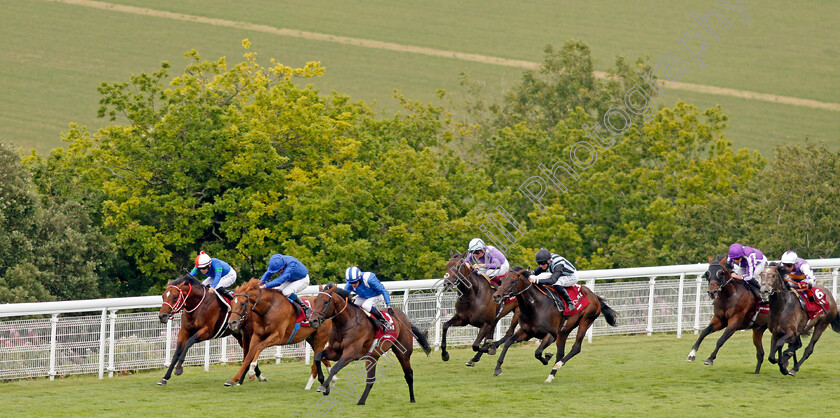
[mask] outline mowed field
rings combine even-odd
[[[299,361],[261,365],[269,381],[263,383],[247,382],[238,388],[221,385],[237,371],[237,365],[213,366],[208,373],[200,367],[186,368],[183,376],[173,377],[165,387],[155,385],[164,370],[147,371],[101,380],[93,376],[79,376],[49,381],[45,379],[0,383],[0,401],[3,416],[293,416],[361,416],[382,417],[405,416],[676,416],[836,416],[840,403],[836,392],[840,375],[840,336],[828,330],[796,377],[780,375],[777,367],[765,361],[761,374],[753,375],[754,355],[750,332],[737,332],[722,349],[713,367],[702,365],[720,333],[713,334],[701,347],[696,363],[684,361],[696,336],[689,334],[678,340],[673,334],[597,337],[560,371],[552,384],[543,383],[550,369],[533,359],[534,344],[515,346],[508,354],[501,377],[492,377],[496,357],[484,358],[474,369],[463,366],[473,353],[466,349],[454,349],[449,363],[442,362],[438,351],[427,357],[417,350],[412,357],[417,404],[409,404],[407,389],[398,365],[380,361],[377,381],[365,406],[360,406],[340,393],[352,393],[351,380],[360,395],[362,388],[351,367],[339,374],[338,386],[325,402],[319,393],[303,390],[310,368]]]
[[[0,140],[45,151],[60,145],[60,133],[73,121],[98,129],[107,122],[96,118],[99,82],[127,80],[129,74],[157,70],[160,61],[171,61],[176,74],[186,61],[182,54],[195,47],[206,58],[228,57],[228,62],[237,62],[243,52],[240,40],[249,38],[266,63],[272,57],[287,65],[300,66],[309,61],[321,61],[328,73],[314,83],[325,92],[334,90],[374,104],[377,111],[396,112],[393,90],[398,89],[411,98],[430,102],[439,88],[451,92],[446,105],[457,112],[462,92],[458,74],[465,73],[486,83],[488,100],[497,100],[523,73],[520,67],[412,51],[416,47],[539,63],[546,44],[560,45],[570,38],[588,42],[601,70],[608,69],[617,54],[633,59],[644,55],[655,61],[668,52],[678,53],[690,65],[681,82],[812,100],[835,105],[840,102],[840,31],[836,24],[840,3],[829,1],[745,1],[749,25],[740,15],[713,2],[646,0],[636,2],[536,1],[456,2],[436,1],[276,1],[246,0],[235,2],[219,0],[114,0],[106,3],[86,0],[0,0],[0,38],[3,47],[0,57]],[[835,145],[840,137],[840,111],[667,88],[659,103],[670,107],[678,97],[703,108],[721,103],[730,118],[727,136],[738,147],[753,147],[769,155],[777,143],[804,141],[805,137],[825,139]],[[701,16],[712,7],[720,11],[732,25],[728,30],[713,17],[709,22],[721,37],[716,41],[708,40],[701,71],[675,44],[688,31],[703,31],[691,16],[692,11]],[[314,39],[307,35],[278,34],[279,28],[390,44],[384,49],[376,44],[348,45],[336,38]],[[114,6],[135,6],[129,12]]]

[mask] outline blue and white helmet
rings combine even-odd
[[[357,282],[362,279],[362,272],[357,266],[353,266],[346,269],[345,275],[345,279],[346,283],[353,283]]]

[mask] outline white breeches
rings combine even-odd
[[[215,288],[222,287],[228,288],[234,284],[237,278],[237,275],[234,269],[231,269],[227,275],[221,277],[218,286]],[[206,286],[212,285],[214,279],[208,277],[201,283]]]
[[[501,277],[505,275],[509,271],[510,267],[509,262],[505,261],[505,263],[501,265],[498,269],[494,269],[480,268],[476,269],[479,274],[484,274],[487,278],[497,277]]]
[[[305,277],[296,281],[283,283],[276,288],[281,291],[283,295],[288,296],[293,293],[297,293],[305,289],[310,283],[310,279],[307,274]]]
[[[364,298],[357,296],[353,299],[353,303],[365,310],[365,311],[370,312],[372,307],[375,305],[383,305],[385,302],[383,295],[378,295],[371,298]]]
[[[560,276],[555,283],[551,284],[545,283],[551,285],[560,285],[564,287],[569,287],[577,283],[579,280],[575,273],[569,276]],[[546,279],[551,277],[552,273],[548,272],[544,272],[535,276],[535,279]]]

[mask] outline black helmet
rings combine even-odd
[[[545,249],[540,249],[536,254],[535,258],[535,262],[539,264],[548,262],[551,258],[551,254],[549,250]]]

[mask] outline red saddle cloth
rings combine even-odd
[[[590,304],[589,300],[585,298],[583,294],[581,285],[577,284],[566,288],[567,293],[568,293],[571,300],[575,303],[576,307],[574,311],[570,311],[566,305],[564,311],[564,316],[571,316],[577,314]],[[557,293],[553,286],[546,286],[549,288],[556,293]],[[565,305],[565,302],[560,298],[561,302]]]
[[[298,323],[302,326],[304,327],[308,327],[311,325],[310,324],[303,311],[302,309],[298,314],[296,318],[296,323]],[[305,299],[301,299],[304,303],[307,306],[311,308],[311,303],[310,301]],[[298,308],[296,309],[299,309],[299,305]]]
[[[811,301],[803,292],[799,292],[799,296],[805,303],[806,312],[807,312],[809,320],[813,319],[817,316],[825,311],[826,313],[829,309],[829,303],[826,299],[826,295],[825,291],[817,287],[812,288],[815,301]]]
[[[383,316],[390,324],[387,331],[383,332],[381,327],[378,327],[374,337],[375,340],[379,340],[380,344],[386,341],[397,341],[397,336],[394,318],[386,312],[382,312],[380,311]]]

